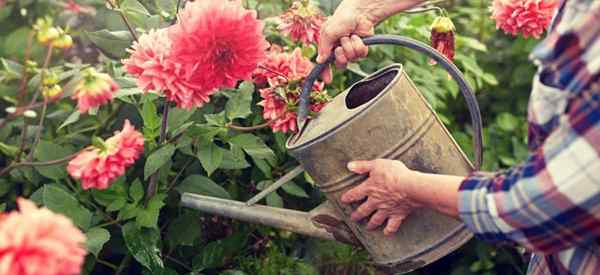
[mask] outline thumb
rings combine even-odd
[[[324,63],[331,54],[334,44],[333,39],[327,35],[326,34],[325,32],[321,32],[320,39],[318,47],[318,55],[316,61],[321,64]]]
[[[374,161],[353,161],[348,163],[347,168],[351,171],[358,174],[362,174],[370,172],[374,167]]]

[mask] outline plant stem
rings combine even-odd
[[[192,271],[193,269],[188,265],[175,258],[171,256],[166,255],[168,256],[165,257],[173,262],[178,264],[188,270],[188,271]]]
[[[138,39],[134,29],[132,26],[132,25],[121,9],[116,7],[112,1],[110,0],[105,1],[107,2],[112,9],[118,11],[119,14],[123,21],[127,27],[133,38],[137,43]]]
[[[254,131],[260,129],[266,128],[276,120],[271,120],[262,124],[251,126],[248,127],[236,125],[232,123],[229,123],[225,126],[228,128],[239,131],[247,132]]]
[[[158,179],[160,170],[157,170],[151,177],[146,191],[145,204],[146,206],[150,199],[156,194],[158,185]],[[159,141],[159,145],[163,143],[166,139],[166,133],[168,125],[169,103],[165,101],[162,117],[160,132]]]
[[[180,176],[181,176],[187,167],[193,162],[194,158],[190,158],[183,166],[176,176],[173,179],[168,186],[168,190],[170,191],[175,185]]]
[[[115,265],[111,263],[98,258],[96,260],[97,262],[102,264],[108,267],[109,267],[114,270],[117,270],[118,267]]]
[[[115,274],[116,275],[120,275],[120,274],[131,260],[132,258],[130,254],[127,254],[123,259],[119,265],[118,269],[116,269]]]
[[[24,100],[26,96],[28,75],[27,74],[27,61],[29,61],[32,44],[33,38],[36,32],[32,31],[31,30],[28,37],[27,46],[25,50],[21,81],[20,83],[19,90],[18,105],[20,105],[22,100]]]
[[[36,147],[40,140],[42,131],[43,130],[45,118],[47,110],[48,100],[45,96],[44,98],[44,102],[41,113],[40,119],[38,125],[38,127],[34,141],[30,150],[30,151],[29,155],[27,159],[28,161],[32,161],[33,159],[33,155]]]
[[[77,153],[66,156],[66,157],[63,158],[49,161],[35,162],[31,162],[27,161],[23,162],[17,162],[10,165],[6,167],[0,171],[0,177],[2,177],[7,173],[16,168],[23,166],[47,166],[59,164],[69,161],[77,155]]]
[[[283,78],[287,82],[289,82],[289,80],[286,75],[285,75],[282,73],[267,67],[263,65],[258,65],[258,68],[268,71],[277,75]]]

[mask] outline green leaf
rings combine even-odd
[[[518,126],[519,120],[513,115],[509,113],[502,113],[496,118],[496,122],[501,129],[507,131],[511,131],[515,130]]]
[[[121,208],[117,217],[118,220],[125,220],[130,219],[137,216],[141,209],[138,205],[137,203],[128,203],[123,207]]]
[[[272,192],[266,196],[266,201],[269,206],[278,207],[282,208],[284,206],[283,201],[280,195],[275,192]]]
[[[31,196],[39,198],[39,202],[54,212],[63,214],[72,220],[75,225],[84,230],[88,229],[91,222],[92,214],[89,210],[81,205],[74,196],[63,189],[54,185],[45,185],[38,190]]]
[[[105,29],[93,32],[85,32],[87,36],[93,44],[97,46],[103,53],[112,58],[116,59],[125,58],[127,54],[126,49],[132,44],[133,40],[131,34],[127,31],[109,31]]]
[[[208,124],[208,125],[215,126],[224,127],[226,122],[225,115],[225,111],[222,111],[222,112],[214,114],[205,114],[204,116]]]
[[[19,148],[15,146],[6,144],[2,142],[0,142],[0,152],[6,156],[13,157],[15,157],[17,153],[19,150]]]
[[[170,134],[171,133],[175,130],[176,130],[188,120],[194,113],[194,111],[178,108],[173,108],[169,111],[168,118],[168,125],[167,130]]]
[[[142,28],[146,28],[146,22],[151,15],[143,5],[136,0],[123,0],[119,6],[125,15],[134,26]]]
[[[497,85],[498,85],[498,81],[495,76],[489,73],[485,73],[482,75],[482,79],[489,84],[494,86]]]
[[[309,198],[308,194],[306,193],[304,189],[303,189],[293,182],[288,182],[282,186],[282,189],[287,193],[294,196],[299,197],[305,198]]]
[[[251,104],[254,90],[254,86],[251,82],[245,81],[240,86],[239,91],[232,96],[227,102],[225,108],[227,117],[230,121],[236,118],[245,118],[252,113],[251,108]]]
[[[115,201],[121,199],[123,200],[127,199],[127,191],[125,188],[125,178],[126,177],[122,176],[117,178],[109,188],[102,190],[95,190],[95,189],[91,191],[92,195],[96,201],[100,204],[104,206],[109,206]]]
[[[191,212],[187,212],[177,218],[169,225],[167,233],[167,238],[171,244],[171,245],[175,246],[179,245],[192,246],[197,239],[201,237],[201,226],[200,221],[198,215]]]
[[[144,93],[144,91],[139,88],[121,88],[113,94],[113,98],[120,98]]]
[[[176,190],[181,193],[189,192],[190,193],[195,193],[203,195],[217,197],[227,199],[231,199],[230,195],[224,188],[205,176],[197,175],[191,175],[182,181],[180,185],[176,187]]]
[[[160,251],[157,245],[161,235],[157,229],[139,228],[132,221],[123,226],[122,231],[124,240],[129,251],[140,264],[152,271],[162,269],[164,265],[163,264]]]
[[[240,147],[248,154],[253,157],[260,159],[274,158],[275,156],[274,152],[258,137],[252,134],[241,134],[236,136],[229,140],[230,143]]]
[[[61,159],[71,154],[73,151],[66,147],[58,145],[48,141],[40,140],[38,144],[34,153],[35,160],[44,161],[49,161],[54,160]],[[39,173],[48,178],[58,180],[67,177],[66,168],[66,161],[65,163],[47,166],[36,166],[35,168]]]
[[[136,221],[139,225],[143,227],[158,228],[157,225],[158,219],[160,212],[161,208],[165,205],[164,200],[166,198],[166,194],[157,194],[151,198],[146,208],[141,208],[137,214]]]
[[[131,185],[129,188],[129,194],[132,199],[137,203],[138,202],[142,199],[144,195],[144,190],[141,181],[138,179],[136,179]]]
[[[97,257],[99,253],[102,249],[104,245],[110,238],[110,234],[108,230],[99,227],[95,227],[86,232],[86,247],[87,251]]]
[[[224,150],[215,144],[211,141],[202,141],[199,145],[197,154],[196,155],[199,160],[209,176],[222,164],[223,158]]]
[[[457,36],[456,38],[458,46],[460,47],[464,46],[478,51],[485,52],[487,51],[487,46],[476,39],[469,37],[461,36]]]
[[[146,180],[160,168],[166,163],[170,160],[175,151],[175,146],[171,144],[167,144],[157,150],[151,154],[146,161],[144,169],[144,179]]]
[[[161,124],[161,120],[158,114],[157,109],[153,101],[148,97],[144,95],[144,101],[143,105],[140,116],[141,115],[144,122],[143,130],[144,136],[147,140],[152,140],[156,138],[159,134],[160,124]]]
[[[229,151],[221,148],[223,151],[223,159],[221,164],[219,168],[224,169],[233,169],[231,170],[239,169],[243,169],[248,167],[251,165],[245,160],[245,155],[242,149],[238,146],[232,145]]]
[[[125,205],[127,201],[123,198],[117,198],[117,199],[111,202],[106,208],[107,211],[112,212],[117,211],[123,208]]]
[[[59,126],[58,130],[60,130],[65,127],[78,121],[80,117],[80,115],[79,111],[75,111],[69,115],[65,121]]]
[[[240,232],[227,238],[211,242],[202,248],[200,253],[192,259],[193,265],[192,269],[197,272],[206,269],[221,267],[225,264],[228,258],[230,258],[242,250],[242,248],[246,245],[248,233],[246,232]]]

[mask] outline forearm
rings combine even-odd
[[[344,0],[339,6],[344,6],[353,7],[359,11],[359,14],[365,14],[371,22],[377,23],[397,13],[411,8],[425,1],[423,0]]]
[[[458,218],[458,203],[459,195],[458,193],[460,185],[464,178],[460,176],[444,175],[431,174],[427,173],[416,172],[415,180],[409,187],[407,191],[410,198],[419,204],[423,206],[440,212],[455,218]]]

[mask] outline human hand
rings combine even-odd
[[[409,169],[400,161],[383,159],[378,159],[369,161],[353,161],[348,164],[348,169],[355,173],[362,174],[369,174],[369,177],[364,182],[343,194],[341,198],[342,203],[350,204],[349,203],[361,201],[366,198],[366,201],[359,206],[351,215],[351,220],[356,221],[362,220],[372,214],[367,225],[367,230],[373,230],[380,226],[387,220],[384,230],[384,235],[390,235],[396,232],[406,217],[415,209],[422,206],[409,197],[409,190],[415,186],[417,182],[417,172]]]

